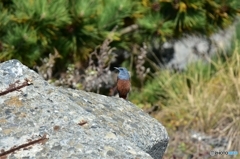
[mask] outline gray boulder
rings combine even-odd
[[[114,97],[109,97],[93,93],[53,86],[45,81],[39,75],[16,60],[11,60],[0,64],[0,158],[58,158],[78,158],[85,159],[112,158],[127,159],[125,158],[161,159],[166,149],[169,139],[165,128],[157,121],[131,103],[120,98]]]
[[[208,37],[204,35],[194,34],[188,35],[190,34],[185,34],[182,38],[178,39],[173,39],[163,43],[159,43],[154,37],[149,48],[150,53],[152,51],[156,54],[153,58],[158,57],[156,63],[163,68],[172,69],[180,71],[186,70],[188,65],[195,62],[200,61],[209,62],[213,56],[215,56],[219,53],[224,52],[222,53],[227,53],[231,48],[233,43],[236,38],[236,28],[238,28],[240,24],[240,20],[238,19],[230,26],[224,30],[220,29],[215,33]]]

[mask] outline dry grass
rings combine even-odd
[[[158,119],[167,128],[171,138],[165,158],[188,158],[186,157],[195,158],[208,158],[209,152],[215,148],[200,141],[194,142],[190,137],[190,131],[202,132],[213,137],[226,138],[228,142],[227,146],[225,147],[225,151],[240,150],[240,144],[239,140],[240,136],[240,52],[239,43],[237,40],[235,47],[231,56],[219,57],[212,61],[210,65],[207,65],[202,63],[192,64],[186,72],[180,73],[172,73],[168,71],[161,71],[158,81],[167,99],[160,103],[163,109],[153,116]]]

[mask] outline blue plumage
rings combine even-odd
[[[127,69],[123,67],[118,67],[120,68],[114,67],[119,70],[119,72],[117,82],[117,90],[119,94],[119,97],[125,99],[127,99],[128,94],[130,90],[131,84],[130,80],[130,76]]]
[[[130,76],[127,69],[123,67],[118,67],[120,68],[116,67],[115,68],[119,70],[118,79],[125,80],[129,80],[130,78]]]

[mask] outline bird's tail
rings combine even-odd
[[[120,95],[119,93],[119,97],[124,99],[127,100],[127,95]]]

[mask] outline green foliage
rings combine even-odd
[[[180,36],[184,33],[189,32],[199,32],[204,34],[209,35],[216,31],[217,29],[225,27],[232,23],[238,12],[240,12],[240,2],[233,0],[228,1],[216,0],[183,0],[179,1],[171,0],[161,0],[157,1],[143,0],[145,6],[152,8],[147,11],[143,17],[138,19],[140,26],[144,27],[144,30],[148,30],[150,33],[154,32],[159,35],[164,39],[167,37],[171,37],[175,36],[176,37]],[[154,25],[149,25],[152,23]]]
[[[9,7],[9,11],[6,17],[10,17],[10,19],[6,25],[0,30],[4,32],[1,37],[1,42],[3,46],[2,53],[0,56],[0,60],[6,60],[10,58],[16,58],[31,66],[33,66],[38,59],[46,52],[54,48],[54,40],[57,39],[59,33],[59,29],[63,26],[70,23],[70,18],[68,14],[67,5],[65,0],[55,0],[50,1],[44,0],[35,0],[37,1],[29,0],[24,1],[12,0],[13,4]]]
[[[24,63],[30,66],[36,65],[40,57],[44,58],[55,49],[61,54],[64,63],[73,63],[77,61],[85,61],[93,50],[107,38],[111,36],[113,40],[112,46],[128,48],[135,44],[142,44],[142,42],[147,41],[154,36],[162,40],[169,38],[181,36],[185,32],[199,32],[208,35],[214,32],[217,28],[226,26],[231,24],[240,8],[238,0],[231,0],[227,1],[217,0],[183,0],[179,1],[173,0],[135,0],[131,1],[127,0],[118,1],[106,0],[101,0],[97,1],[91,0],[86,1],[82,0],[26,0],[22,1],[16,0],[4,0],[0,2],[1,13],[0,14],[0,62],[12,58],[18,58]],[[126,32],[124,30],[131,28],[132,24],[139,26]]]
[[[17,58],[22,61],[32,61],[30,60],[35,61],[36,59],[40,54],[40,47],[39,49],[37,44],[36,46],[37,40],[37,34],[36,30],[31,29],[27,26],[17,26],[8,31],[5,37],[4,38],[4,42],[7,44],[12,44],[12,46],[8,46],[7,48],[10,49],[6,51],[10,52],[10,55],[14,55],[14,58]],[[22,52],[17,52],[20,50]],[[30,62],[29,62],[29,64],[33,64]]]

